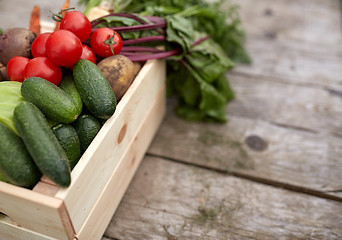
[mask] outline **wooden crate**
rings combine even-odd
[[[158,128],[166,112],[165,95],[165,85],[166,69],[164,60],[151,60],[146,62],[130,87],[118,104],[114,115],[107,121],[81,158],[71,173],[72,181],[70,187],[63,189],[57,187],[44,180],[40,182],[31,190],[0,182],[0,211],[7,215],[0,215],[0,239],[4,240],[11,239],[35,240],[42,239],[100,239],[104,232],[120,201]]]

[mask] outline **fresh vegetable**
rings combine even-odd
[[[61,21],[60,25],[60,29],[68,30],[75,34],[80,40],[82,42],[88,40],[91,34],[92,27],[90,22],[88,18],[82,13],[78,11],[70,11],[65,15]]]
[[[0,122],[0,174],[4,176],[7,181],[13,184],[24,187],[31,187],[39,181],[41,174],[37,167],[34,163],[21,138],[12,131],[6,126]]]
[[[58,124],[52,128],[52,130],[61,145],[65,151],[67,155],[69,162],[70,169],[73,169],[76,164],[80,158],[81,154],[80,143],[78,135],[76,131],[71,125],[67,124]]]
[[[134,66],[134,72],[135,76],[139,73],[142,67],[142,63],[138,62],[133,62]]]
[[[116,12],[92,21],[93,31],[99,28],[108,27],[118,32],[123,40],[123,47],[120,54],[127,56],[133,61],[143,61],[151,59],[166,58],[168,74],[168,95],[176,95],[178,99],[178,105],[176,111],[181,117],[191,120],[217,121],[222,122],[226,121],[226,105],[234,96],[227,77],[226,72],[234,67],[236,62],[250,62],[250,58],[244,49],[245,35],[242,29],[237,7],[228,1],[217,1],[213,3],[208,1],[177,1],[161,0],[157,3],[152,0],[124,1],[120,0],[111,2]],[[94,1],[81,0],[87,3],[92,7],[96,5]],[[164,46],[164,50],[160,50],[160,46]]]
[[[69,187],[71,180],[70,173],[70,169],[67,156],[64,150],[53,133],[51,128],[50,128],[46,119],[42,112],[33,104],[24,100],[14,109],[14,119],[15,125],[22,138],[25,145],[33,160],[41,172],[58,185],[62,187]]]
[[[94,52],[90,47],[85,44],[82,44],[82,54],[80,58],[81,59],[82,59],[88,60],[94,63],[95,65],[97,62],[97,58]],[[66,67],[69,68],[71,70],[73,69],[74,65]]]
[[[21,87],[22,83],[21,82],[9,81],[2,81],[4,82],[0,82],[0,123],[2,123],[8,127],[11,130],[18,135],[19,135],[15,127],[13,117],[13,113],[16,106],[24,100],[21,94]]]
[[[46,42],[46,52],[49,58],[57,65],[66,67],[74,65],[79,59],[82,53],[82,44],[80,40],[76,35],[69,31],[61,29],[52,33],[49,37]]]
[[[121,55],[116,55],[109,57],[102,60],[97,65],[109,83],[116,97],[118,102],[127,90],[133,81],[136,74],[134,65],[132,61],[128,57]]]
[[[24,75],[25,79],[31,77],[41,77],[58,86],[59,85],[62,78],[62,72],[61,68],[50,60],[49,58],[45,57],[38,57],[31,59],[26,65],[24,71]]]
[[[39,35],[33,42],[31,48],[31,52],[33,57],[47,57],[46,49],[45,45],[48,38],[51,34],[50,32],[46,32]]]
[[[75,65],[73,69],[73,74],[76,86],[83,102],[92,115],[95,117],[103,119],[107,119],[112,116],[115,111],[116,107],[116,99],[111,87],[107,80],[103,75],[99,68],[93,63],[87,60],[81,59]]]
[[[44,114],[48,118],[56,122],[61,123],[70,123],[76,120],[81,112],[76,103],[68,94],[58,87],[50,82],[42,78],[36,77],[32,77],[27,79],[22,83],[21,92],[25,100],[30,102],[37,106]]]
[[[0,62],[5,65],[7,65],[9,60],[13,57],[17,56],[21,56],[29,58],[31,57],[31,53],[30,51],[32,42],[33,42],[36,37],[35,33],[27,29],[23,28],[12,28],[4,32],[0,35]]]
[[[25,67],[30,60],[29,58],[18,56],[11,58],[7,65],[7,70],[8,76],[11,81],[23,82],[25,78],[24,73],[24,71]]]
[[[86,114],[84,114],[79,117],[73,124],[79,137],[81,147],[81,151],[84,152],[88,147],[91,143],[101,128],[101,124],[100,123],[97,119],[90,115]]]
[[[109,28],[97,28],[92,34],[90,40],[90,45],[93,50],[95,54],[103,58],[118,54],[119,54],[122,48],[122,40],[120,35],[115,31]]]
[[[82,54],[80,58],[81,59],[85,59],[90,61],[96,64],[97,61],[96,56],[94,52],[91,48],[84,44],[82,46]]]
[[[61,83],[60,82],[59,88],[60,88],[70,96],[74,101],[79,112],[81,113],[83,108],[83,105],[81,97],[78,91],[72,74],[71,73],[64,76]]]

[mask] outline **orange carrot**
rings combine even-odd
[[[34,6],[32,11],[30,20],[29,29],[30,30],[36,34],[38,36],[40,33],[40,8],[38,6]]]
[[[70,2],[70,0],[65,0],[64,4],[63,5],[61,10],[69,8]],[[58,30],[60,27],[60,22],[56,22],[55,30],[54,31]],[[63,17],[64,16],[65,16],[67,12],[68,11],[64,11],[61,13]]]

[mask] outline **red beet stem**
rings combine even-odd
[[[156,53],[158,52],[162,52],[162,50],[152,47],[136,46],[123,46],[122,50],[120,51],[125,52],[152,52]]]
[[[166,37],[164,36],[150,36],[148,37],[143,37],[135,39],[123,40],[123,46],[131,45],[140,43],[156,41],[166,41]]]
[[[153,59],[160,59],[169,57],[174,56],[181,52],[181,49],[172,49],[174,50],[159,52],[161,53],[145,54],[132,54],[128,53],[126,56],[132,61],[145,61]],[[121,52],[120,54],[125,55],[125,52]]]

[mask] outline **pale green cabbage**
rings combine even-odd
[[[17,105],[21,102],[25,100],[24,99],[21,94],[21,82],[9,81],[2,81],[4,82],[0,82],[0,122],[4,124],[8,127],[18,135],[20,135],[19,134],[14,124],[13,115],[14,110]]]

